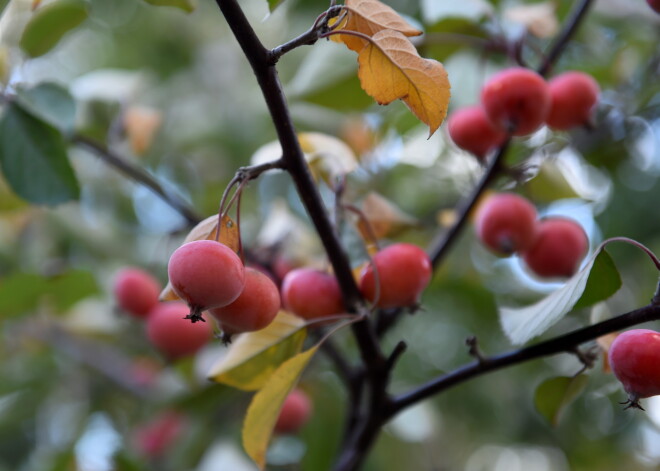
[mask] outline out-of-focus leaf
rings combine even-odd
[[[422,31],[412,27],[393,9],[377,0],[346,0],[345,5],[346,17],[342,20],[342,24],[337,27],[337,30],[344,30],[353,31],[364,34],[370,37],[383,30],[390,30],[397,31],[407,37],[421,35]],[[330,38],[335,41],[342,42],[350,49],[358,53],[367,45],[368,41],[359,37],[351,35],[334,35]]]
[[[65,34],[75,28],[88,17],[87,4],[84,0],[58,0],[37,9],[27,24],[19,41],[19,45],[23,51],[31,57],[38,57],[50,51],[60,40]]]
[[[66,450],[59,453],[51,460],[51,464],[48,471],[68,471],[75,468],[76,458],[74,450]]]
[[[525,187],[530,196],[536,201],[543,202],[549,202],[564,198],[574,198],[580,196],[566,179],[563,173],[554,160],[550,159],[543,159],[538,172],[536,176],[526,183]]]
[[[432,24],[437,22],[446,18],[467,18],[473,21],[477,21],[481,18],[494,12],[493,6],[485,0],[462,0],[458,2],[431,0],[421,0],[421,6],[422,16],[425,22]]]
[[[291,358],[282,364],[271,376],[266,384],[253,398],[248,409],[243,425],[242,436],[243,445],[247,453],[262,471],[265,467],[266,453],[278,415],[284,401],[297,382],[304,369],[318,349],[318,345]]]
[[[603,372],[607,373],[611,372],[611,367],[609,363],[609,358],[608,353],[611,346],[614,341],[618,335],[618,333],[611,333],[600,337],[596,339],[597,343],[601,350],[603,362]]]
[[[189,242],[199,240],[216,240],[216,234],[218,227],[218,215],[213,215],[208,217],[196,225],[189,233],[183,241],[182,245]],[[233,251],[238,252],[240,245],[240,237],[237,226],[229,216],[223,217],[218,241],[232,249]],[[161,301],[174,301],[181,299],[173,290],[169,281],[159,296]]]
[[[113,469],[116,471],[145,471],[145,466],[139,461],[131,457],[123,451],[120,451],[113,456]]]
[[[248,391],[253,391],[262,388],[269,380],[274,371],[284,362],[301,351],[306,334],[305,323],[301,318],[291,315],[284,311],[280,311],[277,316],[269,326],[259,331],[246,333],[236,337],[225,356],[212,367],[208,375],[211,380]]]
[[[393,203],[378,193],[372,192],[365,197],[362,203],[362,212],[369,224],[371,231],[376,239],[394,236],[403,230],[416,226],[418,222],[416,219],[405,213]],[[371,236],[365,221],[360,220],[358,227],[359,230],[365,240],[370,240]]]
[[[62,312],[70,308],[79,301],[83,299],[100,293],[100,288],[95,278],[91,272],[83,270],[72,270],[53,277],[48,281],[48,297],[57,311]]]
[[[60,133],[49,125],[25,112],[18,104],[11,103],[0,120],[0,166],[8,183],[18,195],[35,204],[55,205],[78,198],[80,189],[77,180],[68,160],[65,142]]]
[[[557,426],[565,409],[584,391],[588,381],[588,376],[583,374],[573,377],[557,377],[546,380],[537,387],[534,399],[535,406],[539,413],[553,426]]]
[[[26,89],[19,89],[17,93],[17,99],[23,109],[27,111],[35,117],[44,121],[63,132],[69,132],[73,130],[75,122],[76,107],[73,98],[67,89],[55,83],[42,83],[32,88]]]
[[[196,2],[193,0],[143,0],[147,3],[157,6],[164,6],[175,7],[180,9],[188,13],[190,13],[195,10],[196,6]]]
[[[38,305],[44,293],[47,292],[49,285],[47,279],[40,275],[27,273],[17,273],[0,280],[0,316],[5,318],[17,316],[33,309]]]
[[[281,4],[285,1],[283,0],[268,0],[269,11],[272,12]]]
[[[600,245],[581,270],[566,282],[563,286],[544,298],[532,305],[520,308],[513,308],[499,307],[500,321],[504,331],[513,344],[522,344],[534,337],[543,333],[578,305],[584,307],[605,299],[612,295],[621,285],[620,276],[609,256],[604,249],[604,244]]]
[[[358,76],[364,91],[382,105],[386,105],[397,99],[401,99],[410,109],[416,117],[429,126],[431,136],[436,131],[446,116],[450,95],[450,84],[444,67],[437,61],[421,58],[412,44],[403,34],[390,30],[383,30],[374,35],[371,42],[361,50],[358,57],[359,67]]]
[[[143,155],[150,147],[154,137],[162,122],[162,114],[157,110],[142,106],[132,106],[126,110],[124,117],[124,126],[132,151],[137,155]]]
[[[557,32],[559,28],[559,23],[556,13],[556,6],[554,2],[544,2],[528,5],[517,5],[507,9],[504,13],[504,17],[509,20],[524,25],[529,32],[533,35],[540,38],[546,38],[553,37]]]

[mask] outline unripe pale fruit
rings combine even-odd
[[[539,129],[544,123],[550,109],[550,93],[546,82],[539,74],[531,70],[517,67],[504,70],[494,75],[484,86],[481,92],[481,102],[488,118],[498,128],[515,136],[527,135]]]
[[[159,283],[148,273],[138,268],[123,268],[115,277],[113,287],[114,296],[118,306],[125,311],[137,317],[145,317],[149,312],[158,302],[159,295],[161,288]]]
[[[281,292],[283,304],[287,310],[307,320],[339,314],[345,311],[342,294],[338,282],[334,276],[322,271],[309,268],[300,268],[289,271],[282,282]]]
[[[275,433],[286,434],[295,433],[309,420],[312,410],[312,405],[310,400],[306,393],[299,389],[294,389],[287,397],[284,402],[276,423],[274,429]]]
[[[236,300],[244,288],[245,269],[242,262],[236,253],[224,244],[211,240],[199,240],[187,243],[178,248],[172,255],[168,264],[168,273],[170,282],[176,294],[190,305],[190,317],[193,322],[200,320],[199,313],[206,309],[225,306]]]
[[[641,408],[638,403],[638,399],[653,396],[660,394],[660,333],[646,329],[636,329],[620,333],[612,343],[608,352],[608,360],[614,374],[624,387],[629,396],[630,407]]]
[[[655,12],[660,14],[660,0],[647,0],[648,5],[652,8]]]
[[[429,258],[425,251],[415,245],[407,243],[396,243],[380,251],[373,256],[373,263],[368,264],[363,270],[360,278],[359,287],[364,297],[373,302],[380,308],[387,308],[411,306],[418,302],[421,294],[429,283],[432,275],[432,266]]]
[[[506,138],[506,133],[498,129],[490,122],[481,106],[471,106],[455,110],[448,118],[448,132],[452,140],[458,147],[471,153],[480,159],[485,158],[488,153],[502,144]]]
[[[271,323],[280,309],[281,302],[278,288],[268,276],[256,269],[247,266],[245,270],[245,286],[243,291],[235,301],[226,306],[209,310],[212,315],[220,322],[221,328],[225,334],[233,334],[261,330]]]
[[[174,359],[194,354],[209,342],[212,336],[213,329],[210,323],[202,322],[192,323],[184,318],[189,312],[188,306],[181,302],[167,302],[156,305],[147,318],[146,328],[148,337],[152,344],[169,358]]]
[[[598,100],[599,92],[599,85],[590,75],[575,71],[570,71],[554,77],[548,84],[551,96],[551,107],[546,122],[549,127],[559,130],[565,130],[589,123],[593,109]]]
[[[537,223],[537,214],[536,209],[532,203],[523,197],[513,193],[500,193],[490,197],[480,205],[475,216],[476,232],[478,238],[483,244],[496,253],[508,255],[528,248],[534,240]]]
[[[570,277],[578,271],[580,264],[588,249],[589,243],[586,233],[578,223],[570,219],[558,217],[552,217],[541,220],[538,224],[535,238],[533,243],[522,255],[528,267],[537,275],[543,277]]]

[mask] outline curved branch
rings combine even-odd
[[[189,226],[193,227],[199,223],[202,219],[187,203],[172,193],[168,193],[155,178],[142,168],[131,163],[107,148],[81,135],[74,135],[70,141],[75,144],[91,151],[109,165],[115,168],[138,183],[148,188],[154,193],[163,201],[178,212],[185,218]]]
[[[537,344],[490,357],[482,357],[478,360],[439,377],[413,390],[392,399],[391,408],[388,412],[390,418],[403,409],[413,404],[478,376],[500,369],[542,357],[549,356],[564,352],[574,352],[579,345],[610,333],[645,322],[660,319],[660,305],[652,303],[646,306],[596,324],[591,325]]]

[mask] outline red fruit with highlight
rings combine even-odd
[[[113,288],[114,296],[118,306],[128,313],[138,317],[145,317],[153,307],[157,304],[161,287],[157,280],[148,273],[138,268],[124,268],[115,276]]]
[[[278,288],[266,274],[248,266],[245,271],[245,286],[243,291],[235,301],[226,306],[209,310],[212,315],[218,320],[224,333],[228,335],[246,332],[261,330],[271,323],[280,309],[281,302]]]
[[[508,255],[528,248],[533,243],[537,222],[537,214],[536,209],[532,203],[523,197],[512,193],[499,193],[488,198],[484,203],[480,205],[475,216],[476,232],[478,238],[483,244],[496,253]]]
[[[630,407],[640,407],[637,399],[660,395],[660,333],[646,329],[635,329],[619,334],[612,343],[608,352],[608,360],[614,374],[624,387],[629,396]]]
[[[448,118],[448,132],[452,140],[458,147],[471,153],[482,160],[489,152],[502,144],[506,138],[506,133],[501,130],[496,128],[489,120],[481,106],[471,106],[455,110]]]
[[[284,402],[276,423],[274,429],[275,433],[286,434],[296,433],[310,418],[312,410],[312,404],[306,393],[299,389],[294,389],[287,397]]]
[[[146,328],[149,341],[169,358],[174,359],[194,354],[208,343],[212,337],[213,331],[211,323],[203,322],[192,323],[185,318],[189,311],[188,307],[183,302],[167,302],[156,305],[147,318]]]
[[[571,71],[559,75],[550,80],[549,85],[551,97],[551,107],[546,122],[549,127],[559,130],[566,130],[589,123],[594,108],[598,101],[599,91],[599,85],[590,75],[575,71]]]
[[[549,217],[539,222],[533,244],[521,255],[529,268],[537,275],[543,277],[570,277],[578,271],[580,264],[588,249],[589,243],[586,233],[578,223],[570,219],[558,217]]]
[[[211,240],[199,240],[184,244],[173,253],[168,264],[168,271],[169,279],[175,293],[189,304],[193,322],[198,319],[194,317],[206,309],[225,306],[236,300],[241,293],[244,287],[245,270],[242,262],[236,253],[224,244]]]
[[[281,289],[282,300],[285,308],[298,316],[308,320],[340,314],[345,311],[342,294],[338,282],[334,276],[322,271],[309,268],[301,268],[290,271],[284,278]]]
[[[411,306],[417,303],[422,293],[430,281],[432,274],[432,266],[429,258],[425,251],[415,245],[407,243],[396,243],[380,251],[373,256],[373,264],[368,264],[363,270],[360,278],[359,287],[364,297],[373,302],[380,308],[387,308]]]
[[[515,136],[527,135],[537,130],[544,124],[550,109],[550,93],[546,82],[539,74],[529,69],[517,67],[504,70],[494,75],[484,86],[481,93],[481,102],[488,118],[498,128]]]

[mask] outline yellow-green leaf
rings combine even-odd
[[[363,89],[380,104],[385,105],[400,98],[422,122],[429,126],[431,135],[436,131],[446,116],[450,95],[450,86],[446,72],[442,64],[434,60],[421,58],[412,44],[402,33],[391,30],[384,30],[375,34],[369,44],[363,48],[358,57],[359,67],[358,75]]]
[[[58,0],[37,9],[27,24],[19,41],[19,47],[31,57],[38,57],[50,51],[60,40],[64,35],[84,21],[88,15],[86,2],[82,0]]]
[[[218,215],[213,215],[208,217],[196,225],[189,233],[183,241],[182,245],[189,242],[199,240],[216,240],[216,232],[218,228]],[[236,252],[238,252],[240,245],[240,235],[237,226],[232,219],[225,215],[222,220],[219,237],[217,240],[230,248]],[[174,301],[181,299],[173,290],[169,281],[159,296],[161,301]]]
[[[231,345],[227,354],[218,361],[211,369],[208,375],[210,380],[248,391],[258,390],[263,387],[276,369],[285,361],[301,351],[306,334],[305,324],[304,320],[281,310],[269,326],[259,331],[247,333],[237,336]]]
[[[377,0],[346,0],[344,8],[346,15],[340,26],[341,30],[355,31],[369,36],[373,36],[380,31],[385,30],[392,30],[397,31],[406,36],[417,36],[423,33],[409,24],[393,9]],[[351,35],[334,35],[330,38],[338,42],[342,42],[350,49],[359,53],[367,44],[367,40]]]
[[[195,0],[143,0],[147,3],[157,6],[166,6],[175,7],[180,9],[188,13],[190,13],[195,10]]]
[[[302,372],[318,349],[318,345],[291,358],[281,365],[273,374],[268,382],[253,398],[247,412],[243,426],[242,435],[243,445],[247,453],[262,471],[265,467],[266,453],[279,412],[285,399],[296,384]]]

